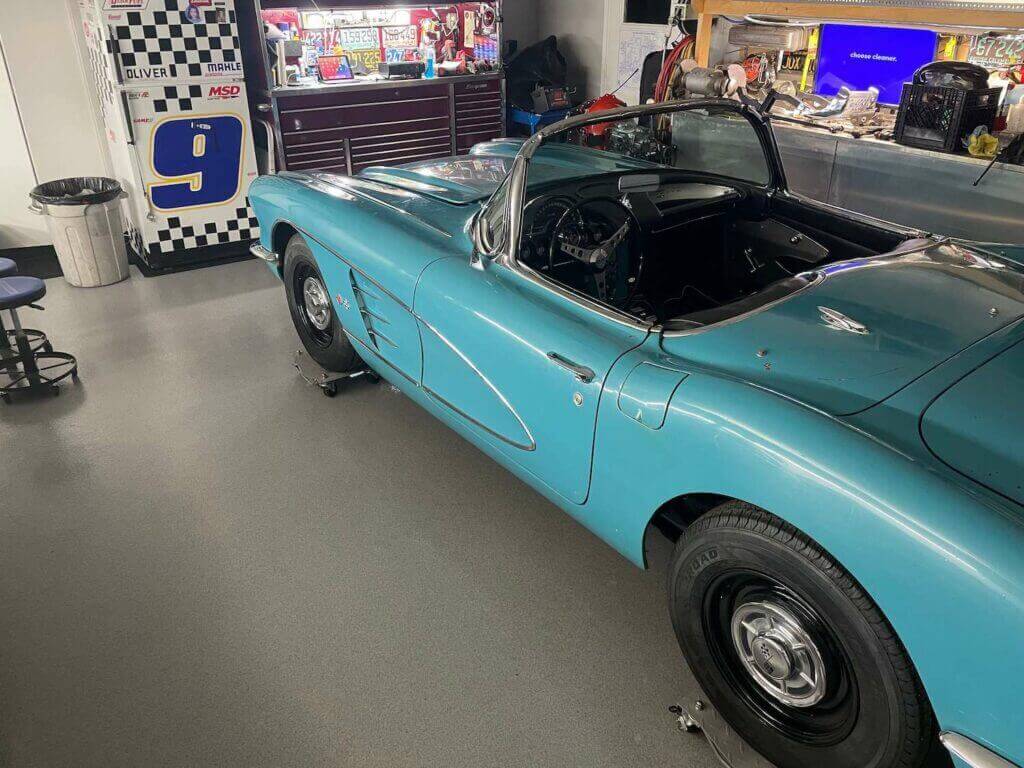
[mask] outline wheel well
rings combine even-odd
[[[279,256],[278,272],[283,273],[285,251],[290,240],[297,232],[296,228],[287,222],[279,222],[274,228],[272,236],[272,250]]]
[[[645,542],[655,530],[672,542],[676,542],[687,528],[713,509],[728,501],[739,500],[728,496],[709,493],[691,493],[678,496],[663,503],[656,511],[650,520],[645,532]],[[645,544],[644,549],[646,559],[647,548]]]

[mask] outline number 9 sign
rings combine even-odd
[[[209,115],[167,119],[157,124],[152,132],[151,155],[152,172],[159,181],[149,184],[150,198],[155,209],[165,211],[221,205],[234,199],[239,194],[244,143],[244,123],[236,115]]]

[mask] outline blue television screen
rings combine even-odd
[[[915,70],[935,59],[938,43],[938,33],[928,30],[831,24],[823,25],[819,47],[815,90],[821,96],[834,96],[843,85],[854,90],[864,90],[872,86],[879,89],[879,102],[885,104],[899,104],[903,84],[911,81]]]

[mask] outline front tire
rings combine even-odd
[[[778,768],[825,766],[829,768],[920,768],[936,738],[936,723],[918,676],[888,621],[856,581],[815,542],[768,512],[741,502],[727,502],[696,522],[678,541],[669,572],[670,610],[678,641],[700,685],[718,710],[747,742]]]
[[[283,276],[289,308],[293,323],[307,353],[325,370],[340,373],[348,373],[361,368],[361,361],[338,318],[325,283],[311,250],[301,235],[294,234],[285,249]]]

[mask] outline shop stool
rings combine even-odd
[[[14,331],[8,331],[3,324],[2,316],[0,318],[0,367],[6,367],[5,362],[16,355],[14,349]],[[30,346],[33,352],[44,349],[48,352],[52,352],[52,348],[44,332],[33,329],[22,329],[30,341]],[[7,258],[0,258],[0,278],[15,276],[18,272],[17,263]]]
[[[58,382],[70,376],[74,381],[78,379],[77,361],[73,356],[60,352],[34,350],[26,330],[21,327],[18,309],[24,307],[43,309],[35,303],[45,296],[46,290],[45,283],[38,278],[22,276],[0,277],[0,312],[9,311],[13,330],[4,333],[4,339],[11,339],[14,343],[11,355],[4,357],[0,369],[0,398],[9,403],[13,392],[35,392],[47,390],[59,395]]]

